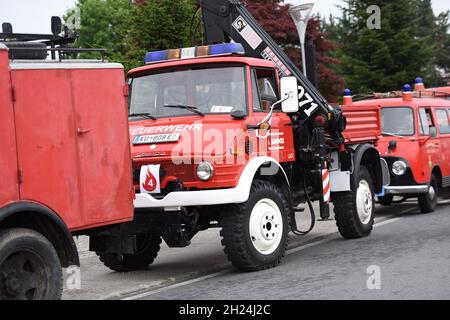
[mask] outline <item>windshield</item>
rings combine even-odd
[[[382,131],[384,135],[392,135],[407,136],[414,135],[415,131],[413,109],[406,107],[391,108],[385,108],[381,110],[382,116]]]
[[[182,115],[196,115],[192,111],[193,107],[200,114],[221,114],[239,110],[247,112],[245,81],[245,67],[222,67],[220,68],[209,68],[181,70],[144,76],[133,79],[131,86],[130,115],[149,114],[153,117],[168,117]]]

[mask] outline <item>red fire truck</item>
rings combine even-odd
[[[346,90],[346,95],[344,108],[365,108],[370,105],[378,105],[381,113],[382,136],[378,142],[378,149],[390,167],[390,183],[377,198],[382,205],[390,205],[393,201],[395,196],[400,196],[403,200],[414,197],[418,198],[421,211],[427,213],[434,211],[437,204],[439,189],[449,187],[450,181],[450,101],[446,100],[450,95],[442,88],[424,89],[422,78],[417,78],[414,93],[409,85],[404,86],[403,92],[394,92],[383,94],[377,94],[371,98],[364,97],[363,101],[352,102],[350,91]]]
[[[130,128],[136,197],[135,224],[127,228],[110,229],[91,237],[91,250],[96,251],[106,266],[116,271],[128,271],[146,267],[156,258],[162,238],[171,247],[186,247],[197,232],[214,227],[220,227],[225,252],[234,266],[247,272],[276,266],[285,254],[289,230],[298,235],[305,234],[313,228],[315,219],[312,201],[319,201],[321,218],[329,219],[329,203],[333,203],[338,229],[345,238],[358,238],[368,236],[372,230],[374,218],[374,194],[382,191],[388,168],[373,145],[380,134],[378,110],[372,106],[346,111],[347,123],[340,110],[332,108],[239,2],[234,0],[200,1],[206,36],[205,42],[212,45],[146,53],[145,66],[129,71],[130,97]],[[301,204],[308,204],[312,217],[310,230],[298,231],[295,214]],[[137,235],[137,250],[126,244],[131,235]]]
[[[133,197],[126,98],[124,94],[126,86],[123,67],[119,64],[88,60],[45,60],[47,54],[46,41],[52,41],[57,47],[71,39],[49,35],[18,35],[1,33],[0,38],[7,38],[9,42],[0,43],[0,169],[2,181],[0,189],[0,299],[58,299],[61,295],[63,284],[61,267],[78,266],[80,262],[72,235],[85,234],[113,224],[123,223],[133,219]],[[52,52],[60,55],[77,53],[83,50],[61,48],[55,48]],[[22,39],[41,41],[29,43]]]

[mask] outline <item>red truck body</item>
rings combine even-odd
[[[0,52],[0,103],[2,138],[0,142],[0,167],[2,171],[2,187],[0,191],[0,208],[23,202],[32,202],[47,208],[56,214],[66,225],[70,231],[75,231],[128,221],[133,218],[131,171],[126,102],[123,91],[125,86],[122,67],[116,64],[88,63],[62,63],[45,61],[33,62],[8,62],[8,51],[4,47]]]

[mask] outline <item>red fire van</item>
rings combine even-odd
[[[405,85],[402,92],[395,92],[384,94],[375,94],[374,98],[353,102],[348,90],[344,99],[344,110],[350,106],[363,108],[369,105],[378,104],[381,114],[382,137],[378,140],[378,148],[382,156],[389,164],[391,182],[378,197],[380,203],[384,205],[392,204],[394,196],[400,196],[404,199],[415,197],[419,198],[419,205],[422,212],[426,213],[434,211],[437,205],[438,189],[450,187],[450,101],[441,98],[449,96],[442,90],[430,89],[426,91],[412,91],[411,86]],[[433,94],[433,92],[440,92],[440,94]]]

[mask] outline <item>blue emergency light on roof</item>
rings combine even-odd
[[[415,83],[418,84],[422,84],[423,82],[423,78],[419,77],[418,76],[415,80]]]
[[[347,89],[344,90],[344,96],[351,96],[351,90],[347,88]]]
[[[226,43],[222,44],[218,44],[206,46],[201,46],[188,48],[176,49],[160,51],[148,52],[145,57],[144,61],[146,64],[182,59],[189,59],[196,58],[213,56],[234,55],[245,55],[245,51],[243,47],[240,43]]]
[[[405,84],[403,87],[403,92],[412,92],[412,88],[409,84]]]

